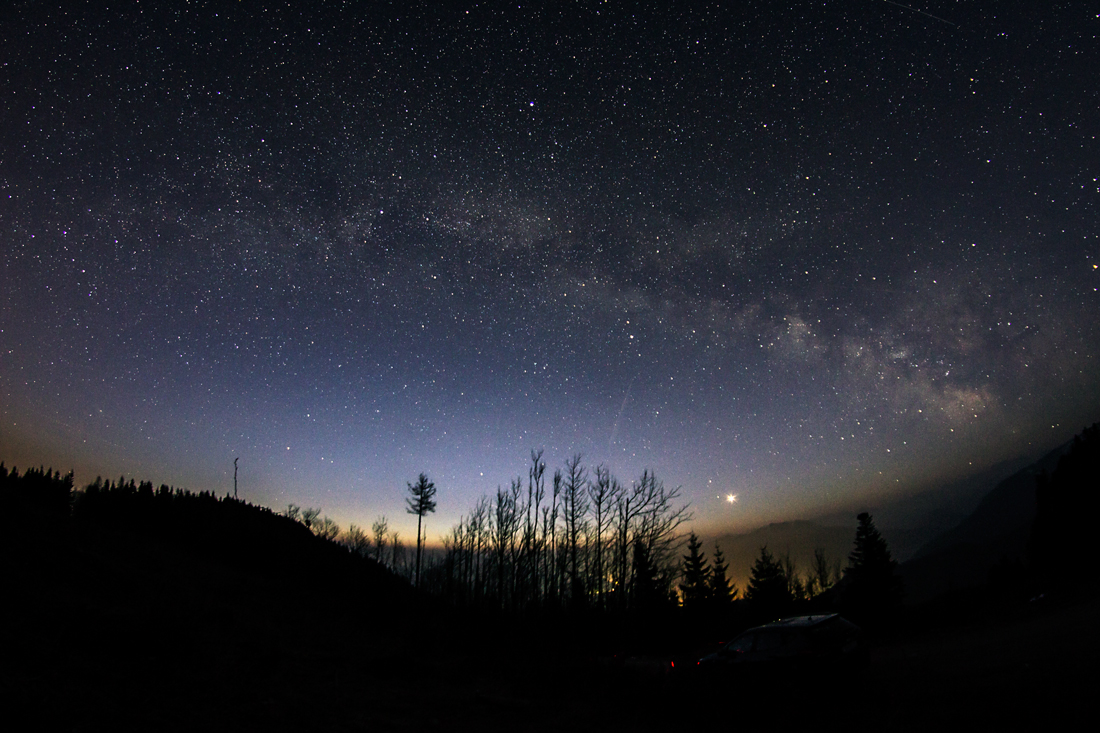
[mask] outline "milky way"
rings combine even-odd
[[[425,471],[440,488],[430,533],[442,532],[481,495],[525,472],[530,449],[543,448],[552,467],[576,452],[628,482],[648,467],[691,502],[700,529],[743,527],[904,494],[1060,442],[1100,416],[1099,233],[1100,17],[1080,3],[926,3],[850,2],[695,4],[542,3],[342,4],[322,10],[244,3],[123,4],[109,11],[80,4],[18,3],[0,26],[0,459],[76,469],[78,481],[122,473],[199,490],[231,491],[233,459],[240,456],[242,496],[268,506],[317,505],[340,521],[367,524],[380,513],[402,526],[404,484]]]

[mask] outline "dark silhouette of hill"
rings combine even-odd
[[[1022,458],[1006,461],[933,490],[886,502],[874,509],[877,521],[882,516],[882,531],[893,553],[902,561],[899,571],[905,582],[907,604],[920,604],[948,591],[986,583],[999,567],[1009,574],[1023,571],[1035,510],[1036,477],[1042,472],[1053,472],[1060,458],[1073,445],[1071,440],[1034,461]],[[815,548],[824,548],[831,560],[846,564],[854,536],[854,513],[836,513],[814,519],[774,523],[746,533],[716,537],[730,563],[730,576],[743,592],[748,580],[748,570],[761,548],[766,545],[774,554],[789,554],[801,571],[809,567]],[[713,547],[713,537],[704,546]]]
[[[926,544],[909,560],[901,564],[900,571],[906,583],[908,603],[918,603],[930,600],[943,593],[987,583],[991,569],[1002,563],[1022,568],[1027,552],[1027,545],[1035,515],[1036,477],[1044,471],[1051,472],[1072,444],[1070,440],[997,484],[979,503],[975,510],[953,528],[944,532]]]
[[[998,483],[1032,463],[1029,459],[1018,457],[995,465],[942,486],[915,494],[840,512],[834,512],[811,519],[772,523],[748,532],[705,538],[704,550],[709,553],[717,540],[729,563],[729,577],[743,593],[747,585],[751,567],[763,545],[781,557],[789,553],[800,573],[810,568],[815,549],[823,548],[831,562],[839,562],[843,569],[853,546],[857,513],[864,511],[872,512],[893,554],[900,562],[914,557],[920,550],[968,517]]]
[[[888,537],[891,550],[898,561],[903,562],[912,558],[929,543],[967,518],[978,506],[982,499],[1002,481],[1035,461],[1035,457],[1020,457],[996,463],[988,468],[910,495],[854,505],[844,512],[832,512],[812,520],[822,525],[851,527],[858,512],[867,511],[874,515],[876,523]]]
[[[339,544],[314,535],[304,524],[265,508],[207,493],[195,494],[162,486],[154,491],[151,483],[120,482],[106,487],[97,483],[74,495],[73,525],[81,541],[103,547],[138,546],[221,566],[264,578],[285,578],[307,573],[324,582],[353,582],[359,591],[398,599],[410,595],[406,584],[373,560],[358,556]]]
[[[1071,447],[1059,460],[1053,473],[1044,472],[1038,477],[1036,493],[1036,516],[1029,542],[1030,570],[1038,588],[1060,596],[1094,592],[1095,583],[1090,582],[1094,547],[1095,519],[1100,510],[1100,421],[1075,436]]]
[[[424,624],[434,611],[406,583],[381,566],[313,533],[291,518],[233,499],[122,480],[73,492],[72,478],[49,470],[9,471],[0,463],[0,506],[4,506],[0,564],[7,591],[0,618],[5,640],[5,668],[0,683],[9,720],[15,712],[34,716],[32,729],[244,729],[256,726],[271,730],[325,727],[324,684],[361,666],[366,683],[384,673],[387,658],[403,659],[409,644],[405,624]]]

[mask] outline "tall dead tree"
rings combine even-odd
[[[470,516],[470,526],[474,534],[473,568],[474,599],[479,602],[483,594],[483,585],[484,581],[482,577],[483,555],[486,527],[490,519],[489,514],[489,503],[487,497],[481,496]]]
[[[421,473],[416,484],[408,483],[407,513],[418,515],[415,587],[420,586],[420,576],[422,552],[422,543],[421,530],[423,518],[426,514],[434,512],[436,508],[435,496],[436,490],[434,483],[430,482],[425,474]]]
[[[542,460],[543,450],[531,451],[532,464],[529,469],[527,522],[525,528],[526,564],[529,569],[529,584],[531,599],[537,606],[541,601],[540,568],[544,537],[541,541],[538,535],[539,523],[539,509],[545,493],[545,481],[544,476],[546,465]]]
[[[549,573],[551,580],[549,587],[555,603],[559,602],[564,595],[563,564],[559,556],[559,550],[556,531],[558,522],[563,482],[563,476],[560,470],[556,470],[552,480],[552,502],[548,519],[550,535],[549,566]]]
[[[624,608],[628,603],[631,580],[631,559],[630,554],[632,531],[638,516],[645,510],[644,497],[644,485],[632,481],[630,489],[621,491],[616,498],[614,509],[613,525],[615,577],[613,581],[614,601],[618,607]]]
[[[610,474],[609,469],[603,466],[598,466],[595,470],[595,478],[588,486],[588,501],[594,522],[592,529],[592,548],[593,552],[591,592],[598,606],[602,607],[604,603],[605,574],[604,563],[605,535],[611,521],[616,494],[622,487]]]
[[[497,601],[502,608],[507,606],[510,598],[507,592],[511,584],[506,586],[505,579],[510,577],[509,562],[509,549],[514,543],[517,519],[516,504],[511,492],[498,487],[494,501],[490,527],[490,541],[494,567],[497,579]]]
[[[662,582],[670,586],[672,579],[672,557],[680,537],[678,528],[693,517],[688,510],[690,505],[675,506],[674,502],[680,497],[680,488],[668,489],[649,471],[644,471],[639,483],[642,489],[641,493],[643,510],[638,514],[638,525],[635,531],[635,540],[645,544],[652,564],[659,571]]]
[[[387,518],[382,514],[372,523],[372,530],[375,552],[375,560],[381,563],[386,564],[383,556],[389,531]]]
[[[521,599],[525,582],[522,559],[523,549],[523,536],[520,525],[521,517],[525,516],[526,510],[522,500],[522,478],[518,477],[512,480],[510,491],[510,501],[512,508],[512,524],[509,536],[508,553],[509,569],[511,574],[510,587],[509,591],[513,606],[517,605]]]
[[[562,498],[569,562],[569,598],[571,603],[578,603],[584,599],[585,589],[579,566],[580,539],[584,531],[585,517],[587,510],[586,488],[587,484],[587,471],[581,463],[582,458],[580,454],[576,454],[566,461]]]

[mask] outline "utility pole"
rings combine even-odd
[[[237,477],[239,456],[234,459],[234,499],[237,500]]]

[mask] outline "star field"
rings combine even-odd
[[[76,469],[78,482],[120,472],[200,490],[231,491],[233,458],[240,455],[242,496],[269,506],[318,505],[345,525],[385,514],[402,526],[404,484],[423,471],[440,487],[432,531],[442,532],[482,494],[526,471],[529,450],[542,447],[552,468],[576,451],[628,482],[648,467],[692,502],[698,528],[744,527],[896,496],[1058,443],[1098,417],[1100,129],[1100,17],[1082,3],[931,2],[911,6],[853,0],[846,2],[702,4],[332,3],[315,10],[293,4],[172,2],[158,8],[20,2],[0,26],[0,458]]]

